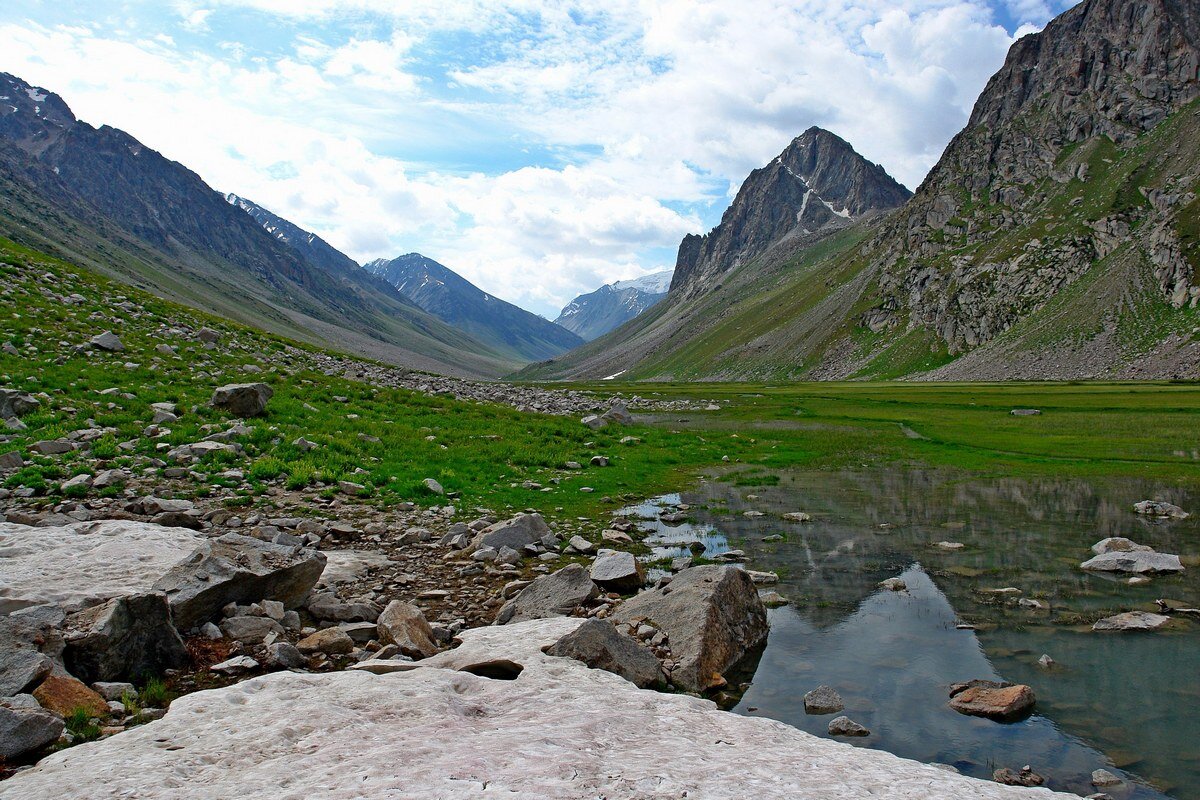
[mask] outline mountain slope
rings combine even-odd
[[[792,262],[806,251],[825,253],[829,242],[860,241],[863,234],[853,232],[877,225],[881,215],[906,201],[912,194],[877,165],[864,160],[842,138],[813,127],[791,142],[771,163],[748,176],[719,224],[705,236],[688,235],[681,243],[668,298],[621,327],[557,360],[525,368],[518,377],[532,379],[621,377],[626,379],[656,377],[684,379],[738,377],[770,370],[794,357],[794,348],[777,335],[777,329],[804,311],[804,303],[780,301],[777,290],[809,274]],[[749,319],[730,328],[727,323],[745,312]],[[743,340],[742,333],[756,332],[749,342]]]
[[[1043,32],[1020,39],[978,100],[966,128],[956,136],[911,201],[885,219],[861,219],[833,236],[752,244],[720,262],[698,287],[686,287],[644,317],[556,363],[532,368],[522,375],[602,377],[625,369],[624,378],[880,378],[983,379],[1200,377],[1200,279],[1200,66],[1200,7],[1182,0],[1088,0],[1054,19]],[[769,220],[795,208],[795,192],[742,214]]]
[[[517,360],[526,362],[555,356],[583,343],[583,339],[568,330],[485,292],[443,265],[417,253],[410,253],[391,260],[380,259],[365,265],[366,271],[385,280],[411,301],[430,314],[480,340],[495,350]]]
[[[246,213],[229,205],[193,172],[151,150],[126,133],[106,126],[98,129],[77,120],[60,97],[5,73],[0,75],[0,232],[15,240],[81,262],[88,267],[182,302],[276,332],[423,369],[492,376],[510,368],[512,361],[424,313],[358,271],[337,274],[309,264],[290,248],[269,235]]]
[[[639,278],[605,285],[590,293],[578,296],[561,311],[555,323],[575,333],[587,341],[597,338],[639,315],[665,298],[674,272],[664,271]]]

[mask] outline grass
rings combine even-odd
[[[0,353],[0,384],[40,394],[43,404],[23,420],[30,427],[1,448],[23,450],[30,464],[5,479],[5,488],[31,490],[48,509],[61,499],[60,483],[75,474],[122,466],[141,472],[172,447],[197,441],[232,421],[206,404],[215,385],[261,379],[276,391],[265,417],[250,422],[250,431],[236,438],[246,456],[217,455],[190,467],[196,476],[171,484],[179,497],[213,496],[228,508],[269,507],[272,485],[335,496],[342,479],[362,484],[365,501],[385,508],[407,499],[422,505],[448,502],[424,488],[424,478],[435,478],[453,495],[463,517],[482,507],[501,513],[532,507],[563,518],[607,514],[630,501],[688,487],[701,475],[733,471],[741,485],[766,485],[779,470],[852,468],[901,463],[956,467],[996,475],[1127,475],[1183,482],[1200,481],[1195,431],[1200,429],[1200,386],[1190,383],[1124,384],[917,384],[867,383],[753,384],[638,384],[637,393],[648,398],[721,403],[722,411],[660,414],[654,424],[589,430],[573,418],[522,413],[508,408],[360,383],[311,369],[310,348],[169,303],[0,239],[0,262],[10,263],[0,338],[25,342],[17,356]],[[91,451],[46,457],[29,454],[28,444],[93,426],[107,430]],[[181,417],[157,437],[144,436],[155,402],[175,402]],[[77,350],[75,346],[107,328],[119,333],[127,349],[116,354]],[[222,345],[211,351],[176,331],[205,325],[222,331]],[[564,470],[567,460],[587,464],[592,454],[607,454],[611,467]],[[603,396],[618,386],[598,382],[573,387]],[[179,347],[178,358],[154,354],[154,346],[164,340]],[[1041,408],[1042,416],[1013,418],[1008,412],[1017,407]],[[318,445],[310,451],[291,444],[301,436]],[[60,303],[55,295],[80,294],[79,303]],[[541,483],[548,493],[524,488],[525,481]],[[242,471],[244,480],[221,475],[230,468]],[[635,444],[618,444],[628,434],[641,440]],[[143,692],[142,705],[156,704]]]
[[[73,736],[73,744],[78,744],[99,739],[102,733],[100,727],[94,723],[87,709],[83,708],[76,708],[64,718],[66,730]]]

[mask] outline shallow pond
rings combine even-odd
[[[778,590],[791,604],[770,611],[771,635],[751,684],[734,711],[774,718],[823,737],[831,717],[806,715],[802,695],[822,683],[836,688],[845,700],[846,714],[872,731],[869,738],[844,741],[920,760],[950,764],[967,774],[989,779],[994,768],[1032,765],[1054,789],[1091,795],[1091,772],[1102,767],[1126,778],[1126,785],[1102,789],[1112,797],[1200,800],[1200,623],[1179,617],[1160,632],[1100,634],[1089,629],[1098,617],[1131,609],[1155,610],[1155,598],[1167,598],[1200,607],[1200,513],[1182,521],[1154,522],[1131,512],[1134,501],[1159,497],[1200,512],[1200,495],[1135,481],[977,479],[939,470],[907,470],[780,474],[765,479],[775,485],[741,486],[715,482],[627,510],[649,532],[655,558],[689,555],[688,543],[702,541],[706,557],[734,548],[745,550],[748,568],[779,572]],[[1145,587],[1079,570],[1095,541],[1117,534],[1182,557],[1189,569],[1184,575],[1156,577]],[[976,678],[1002,679],[1032,685],[1039,700],[1035,716],[1007,725],[957,714],[946,705],[950,684]],[[1024,598],[1041,600],[1049,609],[1027,609],[1013,596],[988,595],[987,589],[1017,587]],[[659,510],[687,505],[687,521],[672,525],[657,520]],[[899,593],[878,589],[879,580],[899,575],[909,588]],[[799,510],[813,516],[808,523],[786,522],[781,515]],[[1045,653],[1057,663],[1048,669],[1036,663]],[[938,542],[961,543],[961,549],[943,549]]]

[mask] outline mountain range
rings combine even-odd
[[[60,96],[0,72],[0,234],[174,300],[280,334],[424,370],[463,375],[496,376],[522,363],[423,311],[388,284],[362,270],[345,257],[297,239],[270,234],[242,207],[234,207],[185,166],[169,160],[121,130],[79,122]]]
[[[775,161],[750,175],[719,225],[705,237],[687,236],[681,244],[669,298],[628,324],[551,362],[530,366],[518,374],[525,379],[597,378],[620,373],[623,379],[720,380],[891,378],[962,380],[1200,377],[1200,73],[1200,6],[1184,0],[1086,0],[1013,45],[1003,66],[988,82],[964,127],[913,196],[833,135],[815,128],[798,137]]]
[[[527,362],[550,357],[582,344],[584,340],[567,329],[485,292],[445,266],[419,253],[410,253],[391,260],[381,259],[364,265],[366,271],[384,280],[423,310],[517,361]]]
[[[619,281],[605,285],[592,292],[578,296],[562,309],[555,323],[575,333],[586,341],[590,341],[620,326],[644,312],[666,297],[672,280],[673,271],[663,271],[633,279]]]

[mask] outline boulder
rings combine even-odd
[[[190,530],[158,526],[146,523],[110,520],[48,527],[32,527],[0,522],[0,549],[4,552],[3,587],[0,591],[0,616],[28,606],[53,605],[73,611],[101,603],[114,597],[151,591],[153,582],[180,561],[181,556],[194,550],[207,539]]]
[[[983,717],[999,721],[1014,721],[1028,716],[1032,712],[1036,702],[1033,690],[1029,686],[988,680],[973,680],[967,683],[952,686],[949,705],[952,709],[966,715]]]
[[[806,714],[813,715],[822,715],[836,713],[844,709],[844,703],[839,693],[829,686],[822,685],[804,695],[803,701]]]
[[[18,390],[0,388],[0,419],[18,418],[40,406],[40,401],[32,395]]]
[[[245,655],[236,656],[211,666],[210,671],[228,675],[238,675],[259,668],[260,664],[253,657]]]
[[[1135,504],[1134,509],[1137,514],[1163,518],[1180,519],[1188,518],[1189,514],[1180,507],[1171,503],[1163,501],[1145,500]]]
[[[127,696],[136,698],[138,694],[136,688],[133,684],[126,682],[94,682],[90,687],[95,691],[104,699],[110,702],[121,701],[123,697]]]
[[[640,688],[650,688],[664,684],[664,679],[659,661],[648,649],[630,637],[623,635],[609,622],[597,619],[589,619],[574,631],[561,638],[545,651],[548,655],[575,659],[594,669],[601,669],[619,675]]]
[[[0,699],[23,693],[33,688],[49,675],[53,666],[52,660],[42,653],[32,649],[17,648],[6,642],[0,642],[0,695]]]
[[[58,740],[65,727],[63,720],[52,713],[41,709],[10,708],[0,704],[0,760],[12,760],[24,754],[38,750]],[[62,791],[50,796],[63,797]]]
[[[1093,631],[1149,631],[1158,629],[1170,622],[1170,617],[1164,615],[1140,611],[1131,611],[1111,616],[1097,621],[1093,626]]]
[[[590,570],[590,578],[603,590],[624,593],[634,592],[644,584],[644,570],[631,552],[615,551],[602,554],[592,563]]]
[[[196,338],[203,343],[208,344],[215,344],[220,340],[221,334],[213,329],[206,327],[202,327],[196,334]]]
[[[611,618],[627,624],[646,620],[667,634],[677,666],[671,672],[672,683],[687,691],[703,691],[723,684],[722,674],[767,640],[768,628],[765,609],[749,576],[737,567],[706,565],[686,569],[674,575],[670,583],[664,587],[646,591],[626,601],[616,609]]]
[[[40,705],[47,710],[64,717],[71,715],[77,709],[83,708],[90,716],[103,718],[109,716],[109,708],[106,701],[96,692],[75,678],[68,675],[57,675],[51,674],[32,693]]]
[[[831,721],[827,726],[828,733],[832,736],[844,736],[861,737],[870,736],[870,730],[846,716],[839,716]]]
[[[1128,551],[1110,551],[1093,557],[1080,565],[1083,570],[1102,572],[1115,572],[1144,574],[1151,573],[1169,573],[1185,571],[1178,555],[1160,553],[1147,549]]]
[[[634,420],[624,404],[620,402],[615,402],[600,417],[605,421],[625,425],[629,425],[633,424]]]
[[[768,719],[730,714],[692,696],[643,691],[616,675],[540,652],[582,623],[579,619],[559,618],[463,631],[461,645],[405,671],[380,676],[360,669],[325,673],[278,672],[176,699],[163,719],[84,746],[69,748],[6,780],[0,792],[8,800],[139,798],[143,800],[175,800],[185,794],[236,798],[319,797],[403,797],[466,800],[492,794],[516,798],[800,797],[815,800],[886,796],[898,800],[1070,800],[1074,795],[1016,789],[976,780],[870,748],[854,748]],[[511,681],[478,675],[473,666],[501,659],[522,668]]]
[[[307,666],[307,660],[297,647],[287,642],[275,642],[267,647],[267,655],[266,666],[276,669],[300,669]]]
[[[420,609],[413,605],[396,599],[390,603],[379,616],[377,625],[379,641],[384,644],[394,644],[400,648],[400,652],[411,658],[424,658],[432,655],[439,651],[432,629]]]
[[[427,478],[423,480],[423,486],[431,493],[439,495],[445,494],[445,490],[441,483],[435,479],[431,478]]]
[[[265,413],[267,403],[273,395],[272,388],[263,383],[248,383],[246,384],[231,384],[220,387],[214,391],[210,403],[214,407],[241,418],[258,416]]]
[[[328,593],[322,593],[311,596],[306,606],[310,613],[318,620],[330,622],[374,622],[379,618],[380,608],[373,603],[359,602],[345,602],[338,598],[336,594]]]
[[[172,621],[170,608],[165,595],[158,593],[141,593],[114,598],[100,605],[67,616],[64,625],[64,661],[67,671],[86,682],[136,680],[148,675],[161,675],[165,670],[180,668],[190,663],[190,656]]]
[[[581,423],[590,429],[597,430],[605,427],[608,423],[602,417],[595,415],[589,415],[581,418]]]
[[[354,643],[350,636],[338,627],[322,629],[299,641],[296,646],[301,653],[315,653],[319,652],[331,655],[340,655],[352,653],[354,647]]]
[[[222,620],[219,626],[224,636],[229,639],[251,645],[260,644],[270,635],[283,636],[284,630],[278,622],[267,617],[257,616],[234,616]]]
[[[490,547],[498,551],[505,546],[518,551],[527,546],[540,541],[543,536],[550,535],[551,531],[540,514],[532,513],[524,513],[494,524],[484,529],[476,535],[467,549],[473,552],[484,547]]]
[[[1095,554],[1100,555],[1112,552],[1154,552],[1153,549],[1147,546],[1138,544],[1127,538],[1123,537],[1108,537],[1094,544],[1091,549]]]
[[[112,331],[106,331],[91,338],[89,342],[93,347],[110,352],[116,352],[123,351],[125,348],[121,340]]]
[[[596,597],[599,592],[585,568],[578,564],[571,564],[551,574],[537,577],[501,608],[494,623],[499,625],[570,614],[586,602]]]
[[[325,557],[316,549],[275,544],[233,533],[203,542],[188,558],[173,567],[154,584],[155,589],[166,593],[178,628],[185,631],[219,617],[222,608],[230,602],[248,604],[270,598],[282,602],[288,607],[296,607],[317,582],[325,566]]]
[[[0,455],[0,471],[21,469],[24,465],[24,459],[19,451],[10,451]]]

